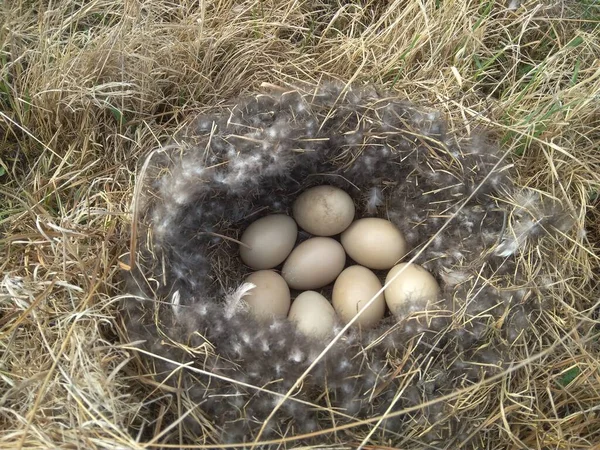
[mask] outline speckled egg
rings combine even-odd
[[[282,318],[286,317],[290,308],[291,299],[289,287],[283,278],[275,272],[270,270],[263,270],[252,273],[244,280],[255,285],[243,299],[248,306],[250,311],[257,319]]]
[[[350,257],[359,264],[372,269],[389,269],[401,259],[407,253],[407,245],[402,233],[394,224],[387,220],[379,218],[364,218],[355,221],[341,234],[341,242],[344,248]]]
[[[355,265],[347,268],[341,273],[335,282],[333,289],[332,296],[333,307],[340,318],[346,323],[356,316],[363,306],[368,303],[375,294],[382,288],[382,284],[374,273],[370,270],[361,266]],[[383,318],[385,311],[385,302],[383,294],[379,294],[374,301],[360,316],[355,323],[364,328],[369,328],[374,326]]]
[[[332,238],[320,237],[316,237],[304,241],[293,250],[288,258],[285,262],[282,269],[282,275],[285,280],[292,289],[304,290],[308,290],[320,288],[334,281],[343,269],[346,261],[346,255],[341,244]]]
[[[293,249],[297,238],[297,226],[295,222],[291,217],[281,214],[267,216],[257,220],[248,226],[244,232],[240,240],[240,257],[245,264],[254,269],[268,269],[276,267],[284,261]]]
[[[314,291],[305,291],[296,297],[291,306],[288,317],[296,326],[300,331],[309,337],[317,339],[322,339],[332,335],[336,320],[336,314],[330,302],[322,295]]]
[[[317,236],[332,236],[340,233],[346,229],[353,221],[355,213],[355,207],[352,198],[344,191],[333,186],[323,185],[311,188],[303,192],[296,200],[293,205],[293,215],[299,226],[307,232]]]
[[[389,272],[386,278],[386,284],[390,283],[384,293],[386,302],[392,313],[398,317],[401,317],[412,312],[420,310],[426,310],[428,306],[437,301],[440,294],[440,288],[435,278],[426,270],[417,264],[402,263],[393,267]]]

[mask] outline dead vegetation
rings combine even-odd
[[[578,222],[578,232],[539,250],[545,267],[531,267],[526,256],[519,261],[521,270],[544,270],[554,275],[548,282],[549,310],[533,344],[523,350],[524,360],[479,388],[501,399],[499,409],[472,424],[473,435],[483,428],[495,430],[496,441],[478,443],[479,448],[590,448],[600,443],[600,386],[597,299],[599,216],[596,208],[600,192],[600,69],[600,11],[593,1],[522,2],[466,1],[433,2],[251,1],[42,1],[19,0],[0,4],[0,240],[2,277],[0,284],[0,448],[158,448],[169,430],[163,420],[171,407],[150,379],[142,377],[134,349],[118,340],[119,258],[128,251],[135,172],[141,159],[171,136],[196,112],[243,93],[257,90],[261,83],[317,83],[325,79],[383,85],[403,98],[441,110],[454,129],[488,127],[519,170],[519,183],[561,200],[571,209]],[[456,408],[475,411],[486,406],[472,403],[468,388],[454,394]],[[333,431],[352,449],[366,436],[348,439],[349,427]],[[293,436],[282,441],[294,447]]]

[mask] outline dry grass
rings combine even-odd
[[[561,272],[554,278],[552,319],[539,332],[539,339],[520,370],[511,370],[487,383],[500,395],[502,407],[484,421],[473,422],[473,433],[481,428],[496,429],[497,441],[481,443],[481,448],[589,448],[600,443],[600,351],[596,287],[600,217],[595,207],[600,195],[600,9],[592,0],[528,1],[511,10],[503,2],[447,1],[436,2],[366,1],[212,1],[16,0],[0,3],[0,239],[2,278],[0,282],[0,448],[154,448],[149,442],[163,431],[160,417],[165,407],[153,397],[153,387],[139,383],[134,352],[118,343],[116,315],[119,286],[119,256],[127,252],[134,174],[138,161],[181,126],[184,120],[197,110],[259,87],[262,82],[290,83],[328,78],[385,85],[410,100],[437,107],[456,128],[487,126],[502,143],[519,170],[521,184],[542,190],[570,205],[582,231],[564,247],[545,248],[549,270],[559,254]],[[149,410],[160,419],[155,423],[142,423]],[[144,439],[131,431],[144,428]],[[455,408],[475,407],[455,401]],[[523,270],[536,270],[523,260]]]

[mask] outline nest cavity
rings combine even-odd
[[[407,448],[443,443],[443,447],[476,446],[478,420],[497,402],[492,386],[476,394],[486,400],[458,408],[449,401],[452,393],[493,377],[517,359],[518,346],[527,346],[540,308],[544,273],[524,272],[516,257],[549,232],[566,230],[573,221],[557,204],[516,185],[513,166],[484,131],[450,133],[441,114],[370,88],[328,84],[316,88],[286,89],[270,85],[263,93],[206,110],[164,147],[151,153],[140,173],[133,269],[128,274],[130,296],[123,305],[128,337],[139,345],[147,371],[179,405],[172,408],[173,435],[166,435],[163,441],[220,444],[268,441],[263,447],[350,442],[349,438]],[[349,329],[323,353],[328,342],[315,341],[298,333],[285,319],[258,324],[243,307],[244,277],[250,272],[240,261],[237,241],[248,224],[266,214],[290,214],[293,201],[304,189],[323,184],[338,186],[354,197],[358,217],[386,217],[403,231],[411,250],[408,257],[432,272],[442,287],[440,302],[423,311],[406,309],[401,317],[387,317],[377,328],[365,331]],[[316,358],[318,362],[299,384],[297,381]]]

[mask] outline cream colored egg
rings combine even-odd
[[[253,273],[248,276],[245,281],[255,285],[243,299],[248,306],[251,313],[258,319],[268,319],[272,317],[283,318],[287,316],[290,306],[291,300],[289,288],[286,282],[280,275],[273,271],[269,270],[262,270]]]
[[[314,237],[303,242],[294,249],[284,264],[282,270],[282,276],[291,288],[301,290],[307,290],[320,288],[334,281],[343,269],[346,261],[346,255],[341,244],[332,238],[320,237]]]
[[[407,245],[404,237],[402,233],[394,224],[387,220],[378,218],[365,218],[354,221],[341,235],[341,242],[344,248],[350,257],[359,264],[372,269],[389,269],[401,259],[407,253]]]
[[[292,303],[288,317],[296,326],[301,332],[310,337],[321,339],[326,338],[332,334],[336,319],[335,311],[329,301],[323,296],[317,292],[313,291],[304,291]]]
[[[280,264],[285,260],[292,250],[295,244],[297,237],[297,226],[295,222],[291,217],[280,214],[266,216],[257,220],[248,226],[241,238],[240,255],[243,262],[250,267],[254,269],[268,269],[273,268]]]
[[[401,317],[412,312],[427,310],[428,305],[435,303],[438,299],[440,293],[440,289],[438,284],[434,277],[427,271],[419,265],[406,263],[402,263],[393,267],[389,272],[386,278],[386,284],[390,282],[384,293],[387,304],[392,313],[398,317]],[[392,282],[391,280],[397,275],[397,276]]]
[[[347,268],[340,274],[335,283],[333,288],[332,299],[334,309],[342,320],[346,323],[350,321],[373,297],[382,288],[382,284],[374,273],[370,270],[361,266],[355,265]],[[355,323],[364,328],[369,328],[374,326],[383,318],[385,311],[385,302],[383,294],[379,294],[374,301],[360,316]]]
[[[344,191],[338,188],[326,185],[322,185],[308,189],[301,194],[294,203],[293,208],[293,215],[299,226],[306,231],[317,236],[332,236],[340,233],[346,229],[352,222],[355,212],[355,207],[352,198]]]

